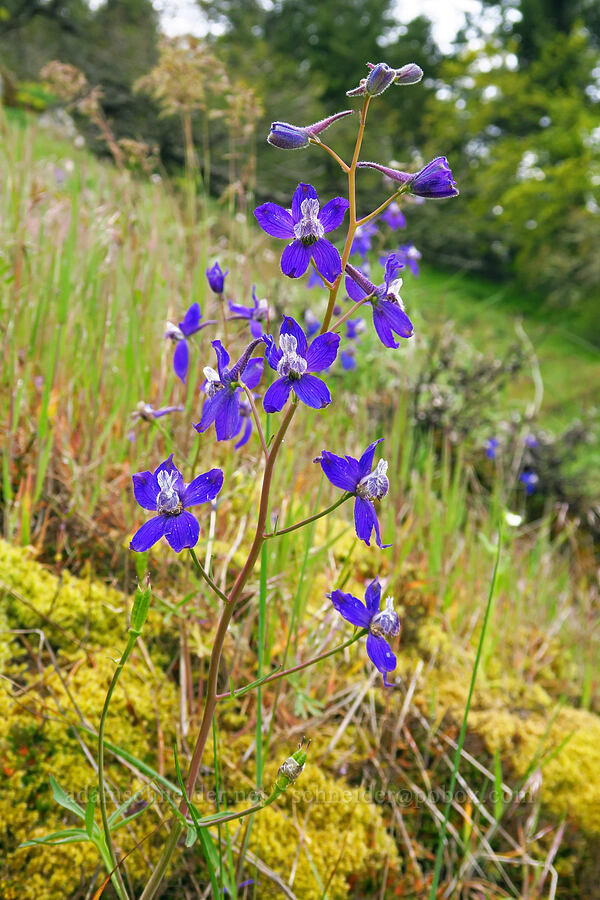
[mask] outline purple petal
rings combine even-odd
[[[367,637],[366,646],[367,652],[369,657],[377,669],[384,674],[395,669],[397,664],[395,655],[393,654],[387,641],[382,637],[377,637],[370,633]]]
[[[189,336],[198,330],[200,323],[202,317],[199,304],[196,302],[188,309],[182,322],[180,322],[180,327],[185,336]]]
[[[279,412],[287,402],[291,388],[291,381],[287,378],[277,378],[267,390],[263,399],[263,407],[267,413]]]
[[[247,443],[250,437],[252,430],[252,421],[250,417],[246,417],[245,421],[244,430],[242,436],[238,442],[234,445],[235,449],[239,449]]]
[[[173,454],[171,454],[167,460],[166,460],[158,466],[154,473],[155,476],[158,476],[159,472],[164,471],[171,473],[176,473],[177,476],[174,485],[176,490],[181,493],[184,488],[184,484],[182,475],[172,461]]]
[[[347,275],[345,279],[345,284],[346,290],[349,296],[353,301],[358,302],[366,298],[367,294],[352,278]]]
[[[264,362],[263,358],[253,358],[248,363],[241,377],[241,379],[248,388],[252,391],[259,383],[263,373]]]
[[[251,335],[256,339],[262,337],[263,333],[263,329],[261,323],[255,320],[250,319],[250,326],[249,324]]]
[[[181,497],[182,505],[187,508],[199,504],[207,502],[215,498],[221,489],[223,484],[223,473],[221,469],[214,468],[209,471],[196,477],[185,489]]]
[[[344,198],[338,197],[329,201],[319,212],[318,217],[324,228],[326,234],[337,228],[342,223],[345,213],[349,206],[349,202]]]
[[[339,335],[330,332],[317,336],[306,353],[307,367],[307,372],[318,372],[328,368],[335,361],[337,354],[340,341]]]
[[[220,340],[214,340],[210,343],[216,351],[218,372],[221,379],[224,371],[227,367],[230,361],[229,355],[223,346]]]
[[[191,513],[184,511],[176,516],[165,517],[166,521],[165,536],[172,549],[178,553],[185,548],[192,548],[197,544],[199,536],[199,523]]]
[[[277,371],[277,366],[283,355],[279,347],[277,347],[273,338],[271,335],[266,334],[261,337],[266,345],[265,356],[271,368]]]
[[[342,351],[340,355],[341,361],[342,366],[345,371],[349,371],[357,368],[357,364],[354,356],[346,351]]]
[[[366,590],[365,599],[366,606],[372,618],[379,610],[381,595],[381,587],[377,576],[368,586]]]
[[[323,451],[319,460],[324,474],[333,485],[347,491],[355,492],[359,479],[358,474],[358,461],[350,457],[341,457],[327,451]]]
[[[379,443],[383,441],[383,437],[370,444],[358,461],[358,481],[370,474],[373,468],[373,464],[374,450]]]
[[[319,272],[327,281],[332,282],[341,274],[341,259],[338,251],[331,242],[324,238],[320,238],[315,244],[311,245],[310,250],[316,266]]]
[[[187,373],[189,361],[189,354],[187,342],[185,339],[177,342],[173,358],[173,367],[176,374],[184,384]]]
[[[312,408],[318,409],[326,407],[331,401],[331,397],[330,392],[325,382],[313,375],[306,373],[298,379],[292,381],[291,388],[299,399],[308,406]]]
[[[399,343],[395,340],[391,326],[381,306],[381,301],[376,308],[373,308],[373,323],[377,334],[383,345],[394,350],[399,347]]]
[[[331,594],[331,599],[335,608],[342,616],[347,621],[357,627],[368,628],[371,617],[365,605],[359,599],[348,593],[345,593],[339,590],[334,590]]]
[[[133,480],[134,494],[136,500],[141,507],[148,510],[156,511],[157,500],[160,489],[155,475],[149,471],[144,471],[133,475],[132,480]]]
[[[241,415],[238,395],[236,391],[226,390],[222,392],[227,396],[220,406],[215,416],[215,425],[217,440],[221,441],[230,439],[236,435],[239,428],[239,422]]]
[[[277,204],[271,202],[267,202],[256,209],[254,214],[262,230],[274,237],[282,239],[289,239],[294,237],[293,225],[294,225],[290,212]]]
[[[233,301],[229,300],[228,303],[230,310],[235,314],[250,319],[253,312],[253,308],[234,303]]]
[[[378,306],[390,327],[399,336],[405,338],[411,337],[414,331],[411,321],[400,305],[389,300],[380,300]]]
[[[365,542],[367,546],[370,546],[370,540],[373,529],[375,530],[376,540],[377,545],[382,549],[391,545],[382,545],[380,536],[378,519],[372,502],[358,497],[355,499],[354,513],[356,533],[359,538]]]
[[[213,397],[205,399],[200,422],[194,426],[195,430],[202,433],[208,429],[215,419],[222,407],[226,402],[230,392],[227,388],[219,390]]]
[[[290,334],[296,338],[297,346],[297,353],[306,359],[307,357],[307,340],[304,332],[300,325],[292,318],[286,315],[280,330],[280,334]]]
[[[390,284],[394,278],[394,277],[400,270],[404,268],[405,262],[405,257],[397,253],[393,253],[388,256],[385,263],[385,275],[384,279],[386,288],[386,291],[389,291]]]
[[[306,271],[310,262],[311,252],[315,245],[308,247],[302,244],[301,240],[295,240],[286,247],[282,255],[281,262],[281,269],[284,275],[293,278],[301,277]]]
[[[167,522],[167,516],[155,516],[142,525],[133,537],[130,543],[130,549],[139,552],[144,552],[152,546],[164,535]]]
[[[302,219],[301,204],[304,199],[311,198],[318,199],[317,193],[314,187],[310,184],[300,183],[295,191],[292,202],[292,209],[291,211],[293,222],[296,223]]]

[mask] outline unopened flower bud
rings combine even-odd
[[[297,751],[287,758],[280,768],[271,794],[263,805],[268,805],[288,789],[289,786],[295,783],[301,774],[304,768],[308,750],[311,742],[309,739],[305,746],[305,738],[303,737],[298,747]]]
[[[397,73],[385,63],[379,63],[372,68],[367,78],[365,87],[366,93],[372,96],[376,96],[384,92],[394,81]]]
[[[395,83],[398,84],[409,85],[418,83],[423,77],[423,71],[417,64],[411,63],[395,70]]]
[[[273,122],[267,140],[271,145],[280,149],[289,150],[301,149],[309,146],[309,136],[306,128],[301,128],[285,122]]]

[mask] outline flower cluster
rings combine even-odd
[[[385,349],[398,349],[398,338],[409,339],[415,331],[400,296],[403,269],[418,275],[419,251],[408,241],[379,259],[385,273],[379,285],[370,280],[370,256],[379,255],[385,235],[407,227],[399,199],[406,194],[420,200],[449,198],[458,194],[446,157],[440,155],[414,174],[375,162],[358,161],[368,105],[393,85],[413,85],[422,79],[423,71],[412,62],[397,69],[382,62],[368,65],[369,72],[347,96],[363,98],[363,114],[351,165],[323,143],[322,134],[334,123],[353,114],[347,109],[310,125],[299,126],[283,121],[273,122],[267,140],[274,147],[285,151],[315,147],[327,150],[348,175],[349,199],[339,196],[321,204],[315,187],[302,181],[294,191],[289,209],[274,202],[263,202],[253,212],[260,227],[268,236],[287,242],[279,261],[283,275],[298,280],[310,269],[307,287],[318,286],[329,293],[325,315],[305,307],[301,312],[304,329],[284,306],[278,337],[275,308],[252,287],[252,305],[229,298],[225,304],[225,282],[230,272],[215,261],[206,271],[207,282],[220,315],[223,334],[212,341],[217,366],[204,365],[203,406],[195,431],[204,436],[214,424],[217,442],[236,439],[236,450],[247,445],[255,430],[266,459],[255,544],[228,600],[237,600],[251,572],[260,542],[276,535],[264,532],[273,466],[285,432],[299,404],[319,411],[332,404],[328,373],[339,355],[342,370],[357,369],[356,349],[366,329],[364,319],[353,314],[362,305],[370,304],[375,332]],[[156,470],[133,475],[134,496],[141,507],[155,514],[132,536],[130,549],[143,553],[164,537],[173,550],[193,549],[199,538],[200,524],[188,508],[216,500],[224,483],[223,471],[215,467],[185,484],[170,455]],[[373,441],[359,457],[323,450],[316,460],[327,480],[343,495],[318,518],[353,497],[356,537],[370,547],[372,539],[381,550],[392,546],[382,542],[377,509],[390,490],[387,460],[374,458],[382,437]],[[327,596],[344,619],[365,633],[367,654],[385,681],[397,663],[389,641],[400,633],[400,622],[390,596],[381,610],[381,588],[377,578],[367,586],[364,602],[336,588]],[[175,344],[172,367],[185,388],[190,363],[189,340],[214,320],[203,321],[199,303],[193,303],[178,324],[168,323],[164,337]],[[374,212],[357,220],[356,173],[370,169],[379,172],[392,193]],[[239,337],[249,327],[251,339],[232,366],[226,345],[232,341],[227,322]],[[142,402],[134,415],[150,422],[184,407],[171,405],[157,410]],[[263,431],[259,406],[266,415],[285,412],[279,433],[269,442],[270,428]],[[526,470],[520,478],[528,494],[535,489],[536,474]],[[338,292],[343,283],[354,306],[345,313]],[[348,228],[342,244],[332,234],[342,225],[349,209]],[[493,459],[499,443],[491,437],[486,444],[487,455]],[[360,268],[348,259],[358,256]]]

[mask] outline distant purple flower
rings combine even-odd
[[[419,269],[418,262],[421,258],[422,254],[418,250],[412,243],[408,243],[399,247],[394,254],[399,264],[407,266],[415,277],[419,275]],[[387,258],[384,256],[379,259],[380,264],[385,268]]]
[[[212,291],[218,295],[222,295],[224,290],[224,282],[229,270],[223,272],[218,262],[215,262],[211,268],[207,268],[206,273],[209,285]]]
[[[332,231],[340,225],[349,205],[348,201],[341,197],[334,198],[320,209],[316,190],[309,184],[300,183],[293,196],[291,211],[271,202],[260,205],[255,211],[255,216],[262,230],[274,237],[292,241],[284,250],[281,261],[282,273],[291,278],[301,277],[306,271],[312,258],[320,274],[329,282],[333,282],[341,272],[341,260],[338,250],[323,235]]]
[[[269,413],[280,411],[288,400],[290,390],[294,392],[298,399],[310,407],[317,409],[327,406],[331,401],[331,396],[326,383],[312,373],[322,371],[330,366],[336,358],[340,339],[339,335],[329,332],[319,335],[309,347],[305,333],[295,320],[286,316],[281,327],[278,348],[270,335],[263,338],[267,344],[266,357],[272,369],[276,370],[279,376],[266,391],[263,401],[264,410]]]
[[[306,309],[304,315],[305,329],[306,337],[309,338],[319,331],[321,324],[320,320],[310,309]]]
[[[208,321],[200,325],[201,315],[199,304],[195,302],[187,311],[182,321],[177,325],[167,322],[164,338],[173,341],[176,345],[173,360],[173,367],[176,375],[185,383],[189,362],[189,350],[187,342],[187,338],[213,322]]]
[[[379,171],[388,178],[395,182],[405,186],[412,194],[429,199],[439,199],[456,196],[459,192],[454,181],[446,157],[438,157],[429,163],[419,172],[415,174],[408,173],[372,162],[359,162],[356,167],[363,168],[372,168]]]
[[[351,319],[346,321],[346,338],[350,341],[355,341],[359,342],[359,335],[365,331],[365,324],[363,318],[359,318],[354,320]],[[340,351],[340,356],[342,367],[345,371],[354,370],[357,366],[355,355],[355,349],[352,345]]]
[[[151,421],[162,417],[176,411],[184,411],[184,407],[183,405],[163,407],[155,410],[150,404],[143,401],[140,401],[137,405],[136,409],[131,413],[131,417],[135,420],[140,419],[147,421]]]
[[[398,204],[395,201],[391,203],[381,215],[381,220],[385,222],[391,230],[395,231],[401,228],[404,229],[406,226],[406,220]]]
[[[524,485],[527,495],[532,495],[536,490],[539,481],[539,477],[534,471],[527,471],[520,474],[519,481]]]
[[[342,368],[346,371],[354,370],[357,366],[356,360],[354,355],[355,351],[355,347],[350,347],[345,349],[340,352],[340,357]]]
[[[381,545],[378,518],[372,501],[382,499],[389,491],[389,482],[387,475],[387,461],[380,459],[376,467],[372,469],[373,458],[375,448],[383,439],[381,438],[371,443],[359,460],[349,456],[341,457],[324,450],[314,461],[320,464],[325,475],[331,483],[356,497],[354,507],[355,528],[357,536],[369,546],[373,528],[375,532],[377,545],[382,549],[392,545]]]
[[[387,597],[385,610],[380,610],[381,588],[377,578],[367,586],[364,603],[352,595],[336,589],[329,595],[335,608],[345,620],[356,627],[368,630],[366,645],[367,653],[371,661],[383,676],[385,686],[389,686],[386,674],[396,669],[396,658],[389,645],[386,637],[396,637],[400,632],[400,623],[398,615],[394,610],[392,597]]]
[[[357,227],[351,247],[350,255],[358,253],[361,257],[365,257],[372,247],[372,237],[378,233],[378,228],[373,222],[369,222],[364,225]]]
[[[258,300],[256,293],[254,284],[252,288],[253,306],[248,307],[229,301],[229,308],[235,315],[249,320],[251,334],[255,338],[259,338],[263,335],[263,330],[260,322],[268,318],[269,312],[268,300],[264,299]]]
[[[413,63],[408,64],[398,69],[394,69],[385,63],[374,64],[366,63],[370,71],[368,76],[360,80],[358,87],[346,92],[347,96],[359,96],[367,94],[371,96],[381,95],[392,83],[408,85],[418,83],[423,76],[423,71],[419,66]]]
[[[240,397],[242,393],[239,387],[240,380],[251,390],[257,386],[262,375],[264,360],[258,357],[250,360],[250,354],[261,341],[256,339],[248,346],[240,358],[232,368],[228,368],[230,358],[219,339],[211,342],[217,356],[218,372],[210,367],[205,367],[204,372],[207,382],[205,390],[208,395],[203,408],[201,420],[194,428],[200,433],[205,432],[214,421],[218,441],[230,439],[238,434],[241,426]]]
[[[525,439],[525,445],[531,449],[535,448],[538,444],[538,440],[534,434],[528,434]]]
[[[317,286],[324,288],[326,288],[325,283],[317,271],[313,268],[311,268],[306,284],[306,287],[310,289]]]
[[[496,451],[499,445],[499,440],[493,437],[486,439],[485,444],[486,456],[490,459],[496,459]]]
[[[247,443],[251,435],[252,429],[252,410],[246,394],[242,389],[238,388],[237,392],[239,397],[240,418],[239,427],[233,437],[237,437],[241,430],[242,433],[240,439],[234,444],[235,449],[239,449]]]
[[[346,265],[346,289],[352,300],[358,302],[368,297],[373,309],[373,322],[377,333],[384,346],[396,349],[399,345],[394,339],[394,333],[403,338],[410,338],[414,331],[412,324],[406,313],[398,292],[402,284],[401,279],[393,280],[398,271],[405,265],[397,254],[391,254],[386,260],[384,284],[377,287],[371,283],[361,271],[350,264]]]
[[[185,548],[192,548],[196,545],[199,535],[199,525],[196,519],[186,508],[213,500],[222,488],[223,482],[223,471],[215,468],[195,478],[189,485],[185,485],[181,474],[172,461],[172,455],[153,472],[145,471],[133,475],[134,495],[140,506],[157,514],[143,525],[132,538],[129,548],[140,553],[146,551],[164,536],[174,551],[178,553]]]
[[[271,145],[283,150],[302,149],[308,147],[311,138],[315,138],[337,120],[352,114],[354,110],[346,110],[333,115],[308,126],[300,127],[284,122],[273,122],[267,140]]]

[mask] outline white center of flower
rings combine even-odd
[[[258,305],[255,312],[255,317],[258,319],[263,319],[267,317],[269,311],[269,307],[268,302],[266,298],[262,298],[258,301]]]
[[[360,481],[357,490],[357,495],[363,499],[372,500],[379,500],[385,496],[389,489],[389,481],[387,477],[387,472],[388,464],[386,460],[381,459],[374,470]]]
[[[318,218],[319,210],[319,201],[314,198],[305,198],[301,204],[302,219],[294,225],[294,234],[296,238],[301,240],[305,244],[311,244],[322,238],[325,232],[322,224]]]
[[[169,321],[167,321],[166,325],[165,338],[170,339],[174,341],[178,341],[183,340],[185,336],[179,326]]]
[[[404,305],[402,300],[400,296],[400,291],[402,287],[403,282],[402,278],[398,278],[391,283],[386,299],[390,299],[399,305],[404,312]]]
[[[376,637],[387,636],[397,636],[400,631],[400,623],[398,615],[395,611],[393,605],[393,598],[389,595],[386,599],[386,608],[375,615],[371,621],[369,627],[370,632]]]
[[[179,494],[175,486],[178,474],[175,472],[168,472],[163,470],[157,474],[158,483],[161,490],[157,498],[157,512],[162,514],[171,515],[177,514],[181,511],[182,507]]]
[[[209,398],[213,397],[222,386],[218,372],[211,367],[207,366],[203,370],[207,383],[205,389],[205,391]]]
[[[278,364],[277,369],[278,374],[282,377],[287,377],[298,378],[306,372],[307,366],[307,361],[297,353],[297,340],[292,334],[282,334],[279,341],[279,345],[282,352],[282,356]]]

